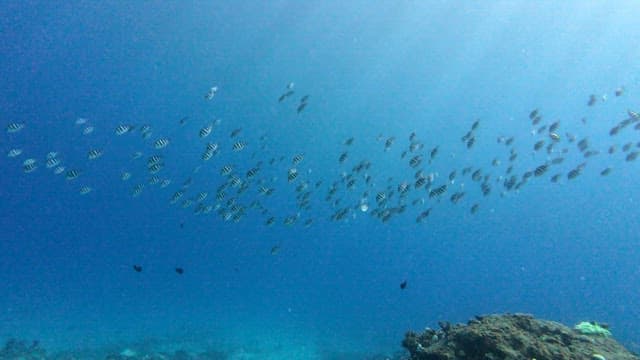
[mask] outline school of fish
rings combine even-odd
[[[165,197],[167,205],[194,216],[213,216],[225,222],[239,222],[250,216],[268,226],[312,226],[321,216],[336,222],[353,221],[364,214],[385,223],[397,217],[407,217],[419,224],[427,223],[430,216],[445,204],[458,207],[471,216],[481,211],[484,200],[492,196],[504,197],[522,191],[528,183],[540,181],[562,184],[573,182],[584,173],[592,170],[600,176],[607,176],[614,172],[614,166],[635,161],[640,154],[640,114],[630,109],[611,122],[608,136],[613,142],[602,148],[593,147],[588,136],[573,135],[586,130],[565,128],[560,120],[547,120],[542,109],[532,109],[516,115],[516,121],[528,122],[532,130],[527,134],[487,134],[480,119],[470,119],[467,132],[448,140],[460,143],[458,152],[443,154],[443,145],[412,132],[404,136],[380,134],[376,139],[377,148],[367,149],[367,157],[353,150],[359,139],[355,135],[342,140],[334,150],[335,167],[323,172],[312,171],[304,152],[276,153],[267,134],[248,138],[247,133],[257,130],[234,127],[225,130],[224,122],[219,118],[199,123],[190,117],[182,117],[169,129],[156,129],[150,124],[121,123],[112,129],[102,129],[83,116],[70,122],[70,129],[89,139],[99,131],[110,131],[115,138],[125,138],[136,150],[126,157],[115,180],[130,184],[130,198],[138,198],[148,191]],[[108,144],[90,146],[84,151],[84,162],[67,162],[62,154],[52,150],[43,156],[30,155],[29,148],[18,147],[20,136],[36,125],[25,122],[10,122],[5,125],[7,144],[6,156],[16,162],[26,174],[36,172],[44,163],[44,168],[76,188],[79,195],[86,196],[109,189],[101,188],[85,174],[117,148]],[[279,107],[291,102],[291,111],[299,116],[309,111],[310,95],[297,96],[292,81],[274,101]],[[461,154],[475,151],[478,144],[491,142],[503,150],[494,153],[482,152],[484,161],[464,165]],[[171,135],[176,131],[190,132],[199,151],[195,152],[176,149]],[[376,167],[378,157],[387,157],[404,165],[402,177],[385,175],[384,168]],[[587,161],[596,156],[607,156],[608,166],[591,169]],[[585,105],[592,107],[607,99],[590,94]],[[205,100],[214,102],[220,87],[214,86],[205,94]],[[625,90],[622,86],[614,91],[615,97],[624,96]],[[170,166],[183,170],[179,175],[166,170]],[[184,164],[193,164],[188,173],[184,173]],[[587,120],[582,119],[582,126],[589,127]],[[290,198],[277,197],[278,192]],[[176,161],[176,152],[183,156]]]

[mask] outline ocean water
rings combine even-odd
[[[586,319],[609,323],[615,338],[636,351],[640,318],[639,238],[640,162],[627,160],[640,138],[632,112],[639,109],[637,2],[507,1],[454,3],[443,1],[312,1],[180,2],[176,1],[92,2],[5,1],[0,7],[0,170],[0,339],[37,340],[46,350],[103,349],[118,353],[124,351],[220,350],[233,359],[360,359],[397,354],[405,331],[437,326],[437,321],[463,322],[480,313],[525,312],[571,325]],[[411,185],[403,197],[397,185],[414,182],[419,168],[434,179],[430,189],[448,183],[447,192],[439,198]],[[165,188],[148,183],[147,158],[161,154],[165,167],[154,175],[172,182]],[[522,183],[518,190],[504,187],[509,164],[518,180],[544,163],[549,170]],[[219,170],[229,163],[247,188],[227,186],[224,199],[216,199],[216,191],[229,180]],[[58,176],[45,166],[50,151],[66,169]],[[201,157],[208,142],[219,143],[219,153],[205,162]],[[209,214],[196,214],[198,193],[209,193],[202,204],[213,206]],[[560,120],[556,146],[546,131],[538,128]],[[586,158],[576,144],[585,138],[596,155]],[[478,119],[471,149],[461,139]],[[218,119],[222,120],[205,139],[199,136],[200,129]],[[609,130],[627,118],[633,122],[612,137]],[[129,134],[115,135],[115,128],[126,123],[135,126]],[[536,108],[544,119],[534,127],[528,114]],[[22,162],[34,158],[38,169],[26,174]],[[412,131],[424,148],[408,151]],[[154,149],[153,143],[162,137],[171,140],[165,149]],[[422,154],[421,166],[411,168],[409,158]],[[92,148],[104,152],[97,160],[86,159]],[[253,166],[261,169],[253,180],[244,175]],[[247,146],[235,153],[231,144],[241,139]],[[172,205],[169,199],[182,188],[185,195]],[[273,196],[260,195],[260,186],[274,188]],[[77,179],[64,179],[71,168],[81,172]],[[204,98],[213,85],[219,89],[211,101]],[[464,191],[464,197],[454,205],[449,196]],[[148,123],[152,135],[144,140],[141,127]],[[295,93],[279,102],[291,82]],[[299,177],[287,182],[289,169],[296,168]],[[370,165],[365,171],[352,171],[363,160]],[[12,124],[25,124],[19,132],[5,131]],[[15,159],[5,155],[13,148],[23,150]],[[419,223],[415,218],[430,207],[430,215]],[[302,112],[296,112],[304,95],[310,95]],[[291,164],[296,153],[305,155],[300,165]],[[480,190],[481,181],[492,188],[487,197]],[[572,180],[566,175],[578,166],[582,171]],[[470,173],[480,168],[482,180],[474,181]],[[308,203],[301,207],[295,196],[308,196]],[[145,185],[138,197],[131,194],[136,185]],[[546,141],[540,151],[532,147],[540,139]],[[89,186],[93,191],[81,196],[80,187]],[[242,210],[231,211],[231,197]],[[122,172],[131,172],[130,180],[121,180]],[[334,183],[337,193],[326,199]],[[386,151],[385,140],[396,139]],[[87,125],[96,130],[83,136]],[[388,201],[376,201],[381,192]]]

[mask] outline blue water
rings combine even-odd
[[[638,162],[626,162],[620,148],[626,141],[640,141],[639,132],[630,128],[611,138],[608,130],[636,108],[639,95],[637,53],[640,43],[637,2],[492,2],[488,3],[331,1],[167,2],[66,2],[12,1],[0,6],[0,124],[25,123],[23,131],[0,135],[0,229],[0,338],[38,339],[47,349],[93,348],[161,339],[163,346],[222,349],[232,354],[259,352],[263,358],[322,358],[330,353],[391,354],[399,350],[405,330],[436,326],[439,320],[462,322],[479,313],[525,312],[571,325],[586,319],[609,323],[616,339],[634,349],[640,317],[638,249]],[[514,136],[519,174],[548,160],[544,150],[534,155],[529,112],[537,107],[547,123],[560,119],[563,142],[570,150],[557,170],[565,175],[558,184],[548,181],[554,170],[501,197],[499,184],[484,198],[470,178],[460,179],[470,191],[456,206],[444,196],[423,224],[415,224],[416,207],[385,222],[354,209],[344,221],[329,220],[336,208],[324,200],[327,189],[361,159],[369,159],[378,189],[390,178],[413,181],[414,172],[399,155],[414,130],[427,151],[439,144],[440,153],[432,168],[442,183],[451,169],[472,166],[498,178],[508,163],[508,149],[495,141],[498,136]],[[250,210],[238,224],[168,203],[171,196],[190,175],[194,182],[187,196],[206,190],[212,199],[221,180],[218,168],[227,163],[246,168],[281,155],[287,159],[262,174],[275,179],[276,196],[265,202],[279,221],[269,228],[260,212]],[[301,177],[324,182],[313,194],[311,211],[296,208],[294,186],[285,181],[292,155],[304,153]],[[146,157],[161,152],[167,165],[159,175],[173,180],[167,189],[146,185],[140,197],[131,197],[133,185],[146,182]],[[567,144],[565,131],[586,138],[600,154],[588,159],[583,174],[569,182],[565,173],[585,160],[574,144]],[[198,138],[198,129],[217,118],[223,119],[211,136],[227,148],[207,164],[200,159],[206,140]],[[68,167],[82,169],[81,177],[69,182],[43,165],[49,152],[56,151]],[[152,125],[153,137],[144,141],[138,133],[116,136],[113,131],[119,124]],[[240,127],[248,148],[238,154],[230,152],[229,132]],[[460,140],[475,119],[481,119],[475,147],[469,151]],[[344,166],[337,161],[348,137],[356,138]],[[295,82],[295,96],[279,104],[277,100],[289,82]],[[85,137],[75,120],[86,117],[96,131]],[[38,159],[39,169],[27,175],[21,167],[26,158]],[[168,148],[157,152],[150,144],[161,136],[172,138]],[[92,148],[104,149],[104,157],[88,162],[85,154]],[[346,195],[343,206],[355,203],[364,186]],[[309,93],[308,108],[296,115],[297,100]],[[387,153],[377,136],[397,138]],[[294,226],[283,226],[282,218],[302,213]],[[212,85],[220,89],[212,101],[203,98]],[[14,147],[25,151],[15,159],[4,155]],[[600,99],[594,107],[586,106],[591,93]],[[496,155],[503,162],[498,171],[490,165]],[[124,170],[134,174],[129,182],[119,180]],[[78,191],[82,184],[94,189],[83,197]],[[260,197],[254,185],[244,199]],[[599,176],[605,166],[614,168],[610,176]],[[468,210],[473,202],[481,205],[474,216]],[[143,151],[143,159],[130,160],[134,151]],[[616,154],[606,154],[611,144],[619,144]],[[617,98],[613,91],[622,85],[626,92]],[[180,127],[178,120],[187,115],[189,124]],[[258,147],[264,134],[269,148]]]

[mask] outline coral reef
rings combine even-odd
[[[452,325],[446,322],[439,322],[440,330],[427,329],[420,334],[408,331],[402,344],[410,353],[410,360],[490,360],[494,359],[513,360],[589,359],[596,360],[608,359],[625,360],[640,360],[638,356],[628,351],[610,336],[585,334],[556,322],[537,319],[528,314],[506,314],[500,315],[477,316],[466,324]]]

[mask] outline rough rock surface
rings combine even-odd
[[[439,330],[426,329],[422,334],[408,332],[402,344],[410,353],[410,359],[415,360],[551,360],[565,359],[570,360],[640,360],[638,356],[631,353],[611,337],[584,335],[557,322],[535,319],[531,314],[507,314],[499,315],[478,316],[465,324],[452,325],[441,321]]]

